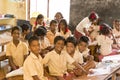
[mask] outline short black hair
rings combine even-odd
[[[109,34],[111,29],[112,29],[108,24],[104,23],[100,25],[100,34],[104,35],[108,35]]]
[[[33,42],[31,41],[37,40],[35,41],[39,41],[39,38],[36,36],[31,36],[28,40],[29,45]]]
[[[78,44],[82,42],[84,42],[88,44],[89,44],[89,38],[86,36],[81,36],[79,40],[78,39]]]
[[[30,29],[30,26],[28,24],[24,24],[22,25],[21,26],[22,32],[26,31]]]
[[[21,31],[19,27],[18,26],[14,26],[12,29],[11,33],[12,35],[15,30]]]
[[[36,19],[37,20],[45,17],[41,14],[39,14]]]
[[[54,39],[54,44],[55,44],[60,40],[64,41],[65,44],[65,38],[62,36],[56,36]]]
[[[77,41],[75,37],[70,36],[70,38],[69,36],[66,40],[66,44],[69,43],[75,44],[73,45],[76,46],[77,45]]]
[[[45,28],[41,26],[34,31],[34,35],[39,36],[45,36],[47,32]]]
[[[50,23],[50,27],[53,23],[57,24],[57,21],[55,20],[51,20]]]

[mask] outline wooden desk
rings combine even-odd
[[[114,68],[112,68],[110,73],[108,74],[96,76],[86,76],[88,75],[81,76],[77,78],[73,79],[76,80],[108,80],[111,76],[112,78],[112,80],[116,80],[116,74],[119,69],[120,71],[120,65],[119,65]]]

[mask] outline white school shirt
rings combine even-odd
[[[103,55],[108,55],[112,52],[112,48],[113,40],[112,40],[108,37],[103,35],[99,35],[98,37],[97,35],[97,41],[98,45],[102,46],[100,48],[100,53]]]
[[[71,64],[76,60],[73,59],[67,54],[63,51],[62,53],[61,51],[61,54],[56,53],[56,51],[54,50],[52,51],[48,53],[47,53],[43,60],[43,64],[47,64],[49,69],[50,75],[57,76],[63,76],[64,73],[66,73],[67,67],[67,63]]]
[[[43,66],[42,61],[42,57],[40,55],[37,57],[31,52],[30,54],[25,61],[23,66],[24,76],[24,80],[33,80],[32,76],[38,75],[36,76],[38,76],[40,80],[46,80],[48,79],[43,76],[44,74]]]
[[[77,25],[76,30],[82,34],[85,35],[84,30],[82,29],[86,28],[88,30],[91,25],[92,21],[91,23],[88,17],[86,17]]]
[[[83,62],[83,56],[79,51],[75,51],[74,55],[73,56],[74,57],[71,57],[69,54],[69,56],[75,60],[76,62],[82,64]],[[76,67],[75,66],[71,64],[67,64],[67,68],[71,70],[72,70]],[[67,52],[66,51],[66,53],[67,53]]]
[[[120,31],[118,31],[115,29],[111,30],[113,31],[113,34],[115,37],[120,36]],[[116,38],[118,44],[120,44],[120,38]]]

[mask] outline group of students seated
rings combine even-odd
[[[68,27],[66,20],[65,20],[60,12],[59,12],[55,15],[55,19],[50,21],[50,26],[48,27],[45,26],[44,17],[42,14],[38,15],[38,16],[35,23],[32,28],[32,30],[30,33],[30,29],[27,24],[23,24],[20,30],[20,28],[16,26],[12,28],[11,35],[14,39],[9,43],[7,44],[6,49],[6,56],[7,56],[9,60],[9,64],[11,68],[11,71],[15,70],[21,67],[23,67],[24,74],[24,80],[73,80],[74,77],[77,77],[89,73],[89,69],[94,68],[95,68],[95,65],[94,56],[93,56],[89,54],[90,50],[88,47],[91,43],[96,43],[93,45],[98,45],[99,47],[99,61],[101,61],[104,56],[113,55],[117,54],[117,50],[119,50],[120,48],[120,21],[116,19],[113,23],[114,30],[108,25],[104,23],[103,24],[99,24],[99,17],[97,13],[93,12],[91,12],[89,16],[83,19],[77,26],[74,32],[74,34],[72,34]],[[22,28],[22,32],[21,34],[21,30]]]

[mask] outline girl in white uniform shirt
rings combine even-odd
[[[113,39],[112,41],[112,37],[111,39],[112,35],[110,26],[106,24],[102,24],[101,26],[100,24],[100,34],[97,38],[98,45],[100,46],[100,53],[101,55],[99,57],[100,62],[104,56],[113,55],[115,55],[117,53],[113,51],[112,50],[113,43],[115,43]]]
[[[98,17],[97,13],[93,12],[92,13],[91,12],[89,16],[84,18],[77,26],[75,31],[74,34],[76,38],[77,39],[78,39],[82,36],[84,35],[85,37],[85,35],[88,36],[89,34],[88,30],[92,23],[96,21],[96,19],[97,21],[99,17]]]
[[[115,20],[114,23],[113,28],[112,32],[113,30],[113,34],[115,37],[119,48],[120,50],[120,20]]]
[[[71,32],[68,28],[67,21],[64,19],[62,19],[59,24],[58,27],[58,31],[60,34],[61,37],[62,35],[65,39],[73,34]]]

